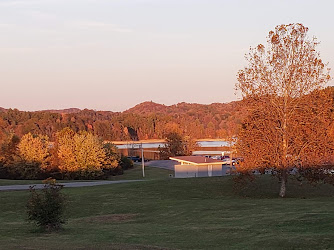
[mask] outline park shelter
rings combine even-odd
[[[174,166],[175,178],[183,178],[198,177],[202,177],[223,176],[223,166],[224,162],[220,160],[217,160],[201,156],[178,156],[176,157],[170,157],[170,159],[178,162],[179,164]]]

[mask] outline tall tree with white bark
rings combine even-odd
[[[243,171],[271,169],[278,174],[281,181],[279,195],[283,198],[286,194],[286,184],[289,171],[294,168],[315,167],[323,166],[333,152],[333,146],[329,136],[332,127],[331,119],[332,98],[330,92],[323,90],[330,78],[329,71],[326,64],[320,58],[320,53],[315,50],[319,43],[315,37],[311,38],[307,37],[308,27],[298,24],[280,25],[276,26],[275,30],[269,32],[266,46],[259,44],[256,48],[251,48],[246,58],[248,65],[238,72],[238,81],[236,87],[241,93],[248,108],[248,116],[244,122],[238,137],[237,147],[240,154],[245,158],[240,170]]]

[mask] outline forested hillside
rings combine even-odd
[[[225,104],[221,103],[216,103],[208,105],[183,103],[170,106],[159,104],[152,102],[144,102],[124,112],[97,111],[85,109],[81,110],[77,109],[55,110],[28,112],[20,111],[16,109],[6,109],[0,108],[0,139],[9,133],[14,133],[20,137],[28,133],[46,135],[52,140],[56,132],[66,127],[72,128],[75,132],[82,131],[88,131],[103,138],[105,140],[129,140],[152,139],[162,139],[170,132],[176,132],[196,139],[203,138],[223,138],[236,134],[238,125],[240,124],[245,113],[240,102],[233,102]]]

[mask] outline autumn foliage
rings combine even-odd
[[[97,111],[91,110],[70,110],[31,112],[26,112],[15,109],[11,109],[0,111],[0,142],[1,140],[1,131],[5,137],[7,133],[13,132],[20,137],[30,132],[35,135],[39,134],[48,136],[53,141],[57,132],[67,127],[71,129],[75,132],[86,131],[98,136],[104,140],[109,141],[131,140],[160,139],[165,138],[166,134],[174,132],[197,139],[204,138],[225,138],[236,134],[238,127],[244,114],[244,108],[239,102],[223,103],[216,103],[208,105],[182,103],[174,105],[168,106],[150,102],[144,102],[124,112]]]
[[[1,153],[1,169],[0,173],[2,178],[33,179],[45,178],[51,176],[61,179],[92,179],[103,178],[108,175],[121,173],[120,157],[115,146],[109,143],[105,144],[96,136],[85,131],[77,133],[67,127],[57,133],[54,142],[49,141],[47,136],[27,134],[23,136],[20,141],[16,136],[11,136],[8,140],[2,144]]]
[[[28,163],[36,163],[41,165],[41,168],[46,168],[48,164],[49,150],[49,141],[47,136],[43,136],[41,135],[33,136],[30,132],[22,137],[18,145],[18,152],[22,159],[24,161]]]
[[[255,48],[251,48],[246,58],[248,62],[248,66],[239,71],[237,88],[241,91],[248,110],[248,115],[243,123],[239,134],[237,147],[240,155],[244,157],[244,161],[238,170],[242,172],[249,172],[255,170],[262,172],[269,169],[280,178],[281,183],[280,196],[285,197],[287,177],[291,171],[298,169],[300,175],[310,168],[323,170],[332,166],[333,144],[333,98],[331,89],[324,89],[326,83],[330,79],[329,70],[320,58],[320,54],[315,50],[318,43],[316,38],[309,39],[307,35],[308,29],[301,24],[278,25],[274,31],[269,31],[267,46],[259,45]]]

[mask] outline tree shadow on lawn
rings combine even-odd
[[[234,177],[233,189],[236,195],[243,197],[252,198],[279,198],[280,183],[278,178],[274,176],[268,175],[259,175],[261,176],[256,176],[254,180],[245,180],[241,181]],[[307,181],[298,181],[294,176],[290,176],[287,183],[287,189],[286,198],[297,198],[304,199],[309,198],[330,197],[334,197],[334,186],[329,184],[320,183],[316,184],[312,184]]]

